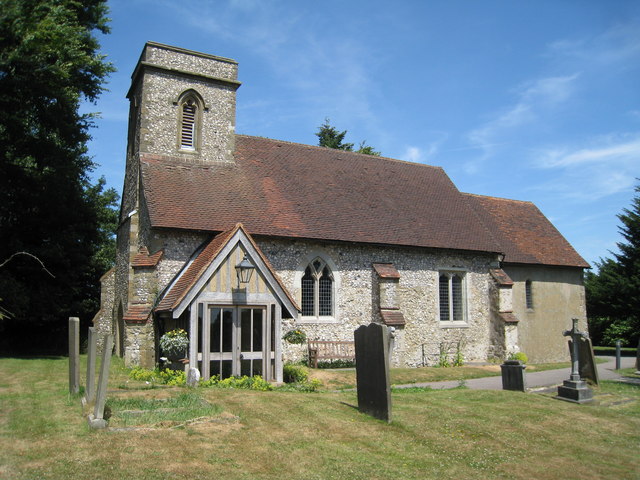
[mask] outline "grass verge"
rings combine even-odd
[[[178,429],[155,423],[149,428],[118,431],[89,431],[78,398],[67,394],[67,359],[0,359],[0,478],[23,479],[211,479],[410,479],[531,479],[550,480],[570,478],[593,479],[636,479],[640,477],[637,449],[640,444],[640,386],[603,381],[595,396],[607,400],[595,405],[574,405],[542,395],[500,391],[444,390],[419,389],[392,393],[393,421],[388,425],[358,412],[355,392],[302,393],[273,391],[269,392],[216,388],[191,391],[184,388],[127,384],[126,389],[118,389],[120,363],[114,360],[108,400],[119,409],[161,411],[175,401],[174,408],[190,410],[201,402],[220,408],[211,412],[210,421],[184,424]],[[178,400],[184,393],[195,393],[191,400]]]

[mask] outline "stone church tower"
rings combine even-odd
[[[127,95],[130,105],[126,168],[119,227],[115,279],[114,326],[116,353],[121,355],[127,352],[126,363],[152,367],[155,363],[155,344],[157,340],[149,315],[155,299],[148,292],[158,292],[155,268],[160,256],[148,256],[149,229],[145,227],[145,206],[140,194],[140,161],[143,156],[170,157],[175,160],[198,164],[232,163],[234,150],[236,91],[241,84],[237,80],[237,61],[156,43],[148,42],[145,46],[133,74],[131,87]]]

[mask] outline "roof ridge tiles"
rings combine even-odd
[[[380,155],[373,155],[361,153],[354,151],[350,151],[315,145],[311,145],[303,143],[284,140],[261,136],[242,134],[237,134],[236,132],[235,137],[244,137],[250,139],[257,139],[286,144],[294,146],[303,147],[325,151],[329,151],[356,157],[363,157],[369,159],[390,161],[396,163],[406,164],[442,170],[444,171],[444,167],[417,162],[413,162]]]

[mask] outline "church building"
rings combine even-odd
[[[189,332],[189,364],[198,368],[203,376],[260,375],[271,381],[281,381],[283,362],[301,359],[306,350],[283,339],[290,330],[301,330],[309,340],[352,341],[355,328],[376,321],[392,329],[391,361],[393,366],[435,365],[453,344],[465,361],[485,361],[522,350],[533,363],[567,359],[566,339],[561,335],[575,317],[586,330],[583,271],[588,265],[533,203],[460,192],[440,167],[235,133],[237,61],[151,42],[144,49],[132,76],[126,169],[117,239],[117,265],[102,278],[102,308],[93,321],[101,333],[114,333],[116,350],[128,366],[154,367],[160,356],[159,337],[178,326]]]

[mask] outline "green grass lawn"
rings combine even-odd
[[[145,384],[128,383],[121,362],[115,358],[110,380],[109,403],[112,408],[111,430],[89,431],[78,397],[68,395],[66,358],[30,359],[0,359],[0,479],[11,479],[345,479],[640,479],[640,387],[604,381],[595,393],[601,404],[577,405],[555,400],[549,396],[498,391],[475,391],[463,389],[400,392],[392,394],[393,421],[388,425],[358,412],[355,392],[298,393],[277,391],[265,392],[212,388],[193,391],[178,387],[153,388]]]

